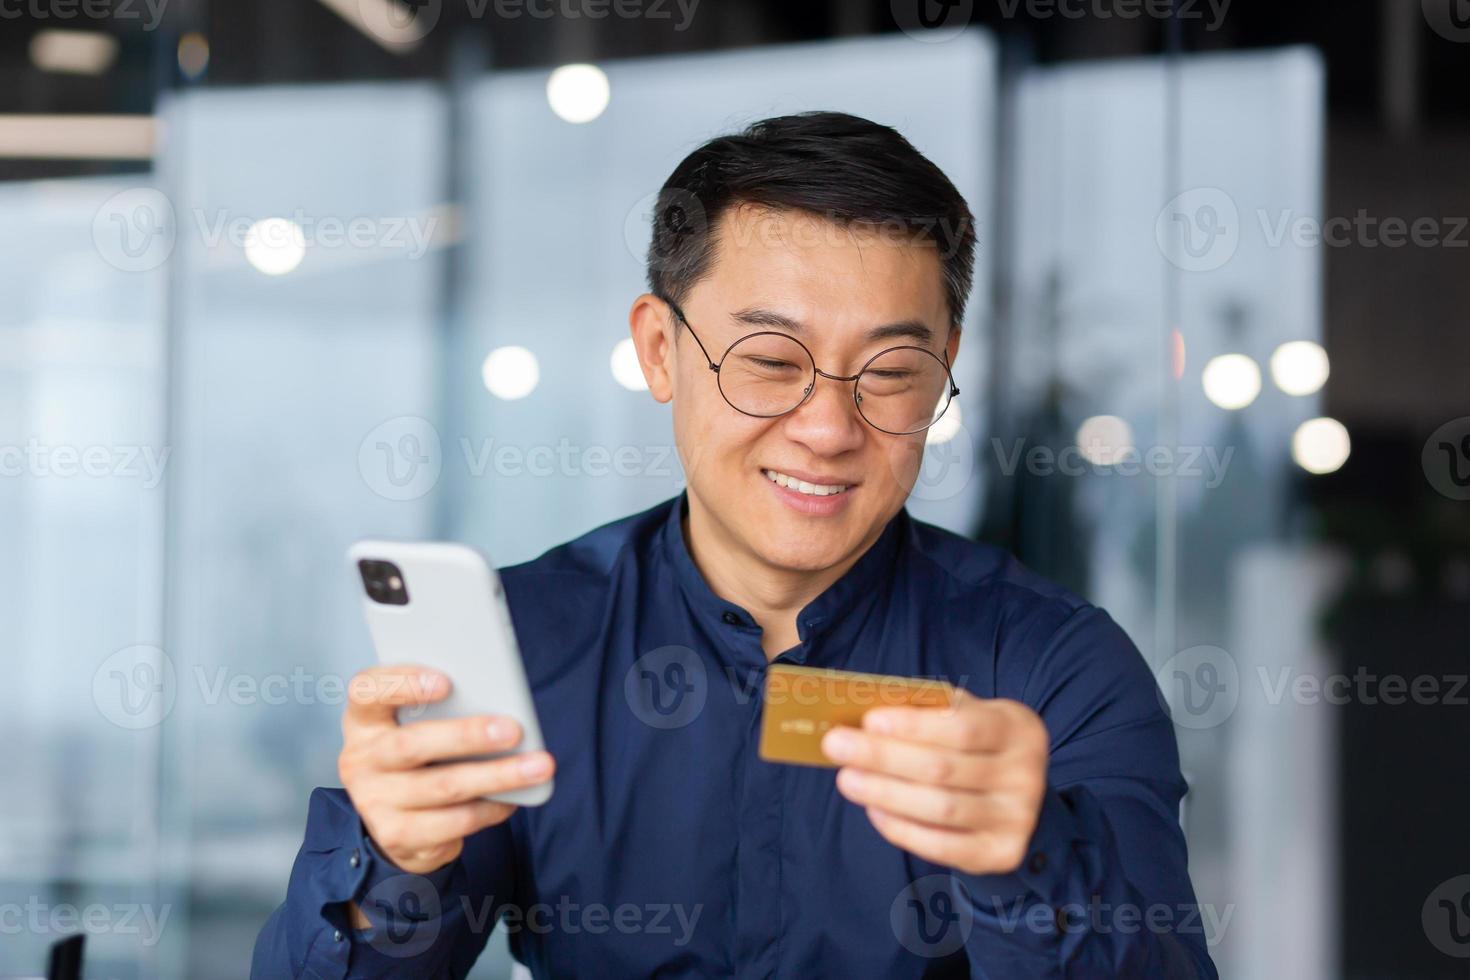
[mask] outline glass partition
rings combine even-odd
[[[174,256],[172,422],[174,454],[169,531],[167,652],[178,678],[178,701],[163,727],[164,881],[178,905],[165,972],[175,976],[244,976],[258,926],[280,898],[301,837],[310,787],[335,783],[346,680],[373,659],[345,554],[351,542],[366,536],[425,537],[434,533],[434,467],[427,432],[438,408],[445,249],[459,233],[446,190],[447,116],[443,93],[424,84],[192,92],[168,107],[171,142],[165,170],[178,228]]]
[[[1323,657],[1312,627],[1334,568],[1292,532],[1293,433],[1320,412],[1317,393],[1288,394],[1272,376],[1272,358],[1283,343],[1322,342],[1321,252],[1291,231],[1304,220],[1320,219],[1325,85],[1320,60],[1305,48],[1278,51],[1030,68],[1012,89],[1006,292],[1011,306],[1001,325],[1005,360],[987,463],[995,486],[985,535],[1015,549],[1022,559],[1109,610],[1149,659],[1173,715],[1190,792],[1184,810],[1194,880],[1222,977],[1276,976],[1335,976],[1332,916],[1332,750],[1329,714],[1270,702],[1260,679],[1284,667],[1305,671]]]
[[[168,917],[156,896],[160,701],[147,695],[161,681],[159,652],[165,475],[173,461],[164,423],[165,278],[158,270],[134,269],[148,246],[147,227],[123,229],[132,239],[114,237],[119,206],[148,189],[143,181],[74,180],[0,186],[0,295],[0,504],[0,609],[8,680],[0,688],[0,785],[6,787],[0,814],[0,898],[8,919],[0,968],[44,963],[47,945],[75,925],[84,909],[106,927],[93,940],[92,963],[114,977],[144,976]]]

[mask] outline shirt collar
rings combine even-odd
[[[802,609],[797,620],[798,635],[804,642],[857,615],[877,596],[884,591],[891,580],[897,554],[908,537],[911,519],[905,508],[899,510],[873,544],[846,573]],[[754,627],[753,617],[742,607],[715,594],[693,561],[683,534],[682,521],[688,512],[687,490],[671,502],[662,535],[661,549],[673,567],[674,577],[696,615],[711,622],[714,628]],[[803,654],[788,659],[804,660]]]

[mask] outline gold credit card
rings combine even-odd
[[[953,707],[956,689],[945,680],[910,678],[781,664],[768,668],[764,694],[764,709],[759,755],[765,761],[825,767],[837,766],[821,752],[821,739],[830,728],[843,725],[860,728],[863,716],[872,708],[890,706]]]

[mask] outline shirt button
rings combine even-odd
[[[349,862],[350,867],[357,868],[360,863],[360,854],[358,849],[354,848],[350,855]]]
[[[338,929],[334,931],[334,941],[339,942],[343,941],[343,935],[342,930]]]
[[[741,621],[739,616],[735,613],[730,611],[726,611],[722,615],[723,622],[729,625],[739,625]]]
[[[1031,856],[1028,863],[1028,868],[1031,873],[1036,874],[1042,873],[1047,868],[1047,859],[1045,854],[1038,852]]]

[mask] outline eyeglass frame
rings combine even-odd
[[[738,338],[727,347],[719,363],[711,359],[707,350],[678,304],[671,299],[660,296],[695,340],[711,371],[718,376],[722,365],[735,346],[757,336],[774,335],[790,340],[802,348],[811,363],[814,373],[801,398],[793,407],[768,416],[745,411],[730,401],[717,377],[717,389],[728,405],[737,412],[755,418],[776,418],[793,413],[810,399],[816,388],[817,376],[840,382],[852,382],[853,402],[858,415],[868,425],[877,431],[892,435],[914,435],[928,430],[941,418],[960,391],[954,382],[952,370],[947,358],[947,350],[942,357],[918,345],[898,345],[881,350],[867,360],[855,375],[847,376],[830,374],[817,367],[814,355],[800,340],[788,333],[772,330],[756,331]],[[871,421],[862,410],[858,381],[870,365],[879,358],[893,351],[907,349],[918,350],[938,360],[944,367],[949,386],[949,393],[944,410],[936,415],[924,427],[906,432],[896,432],[882,428]]]

